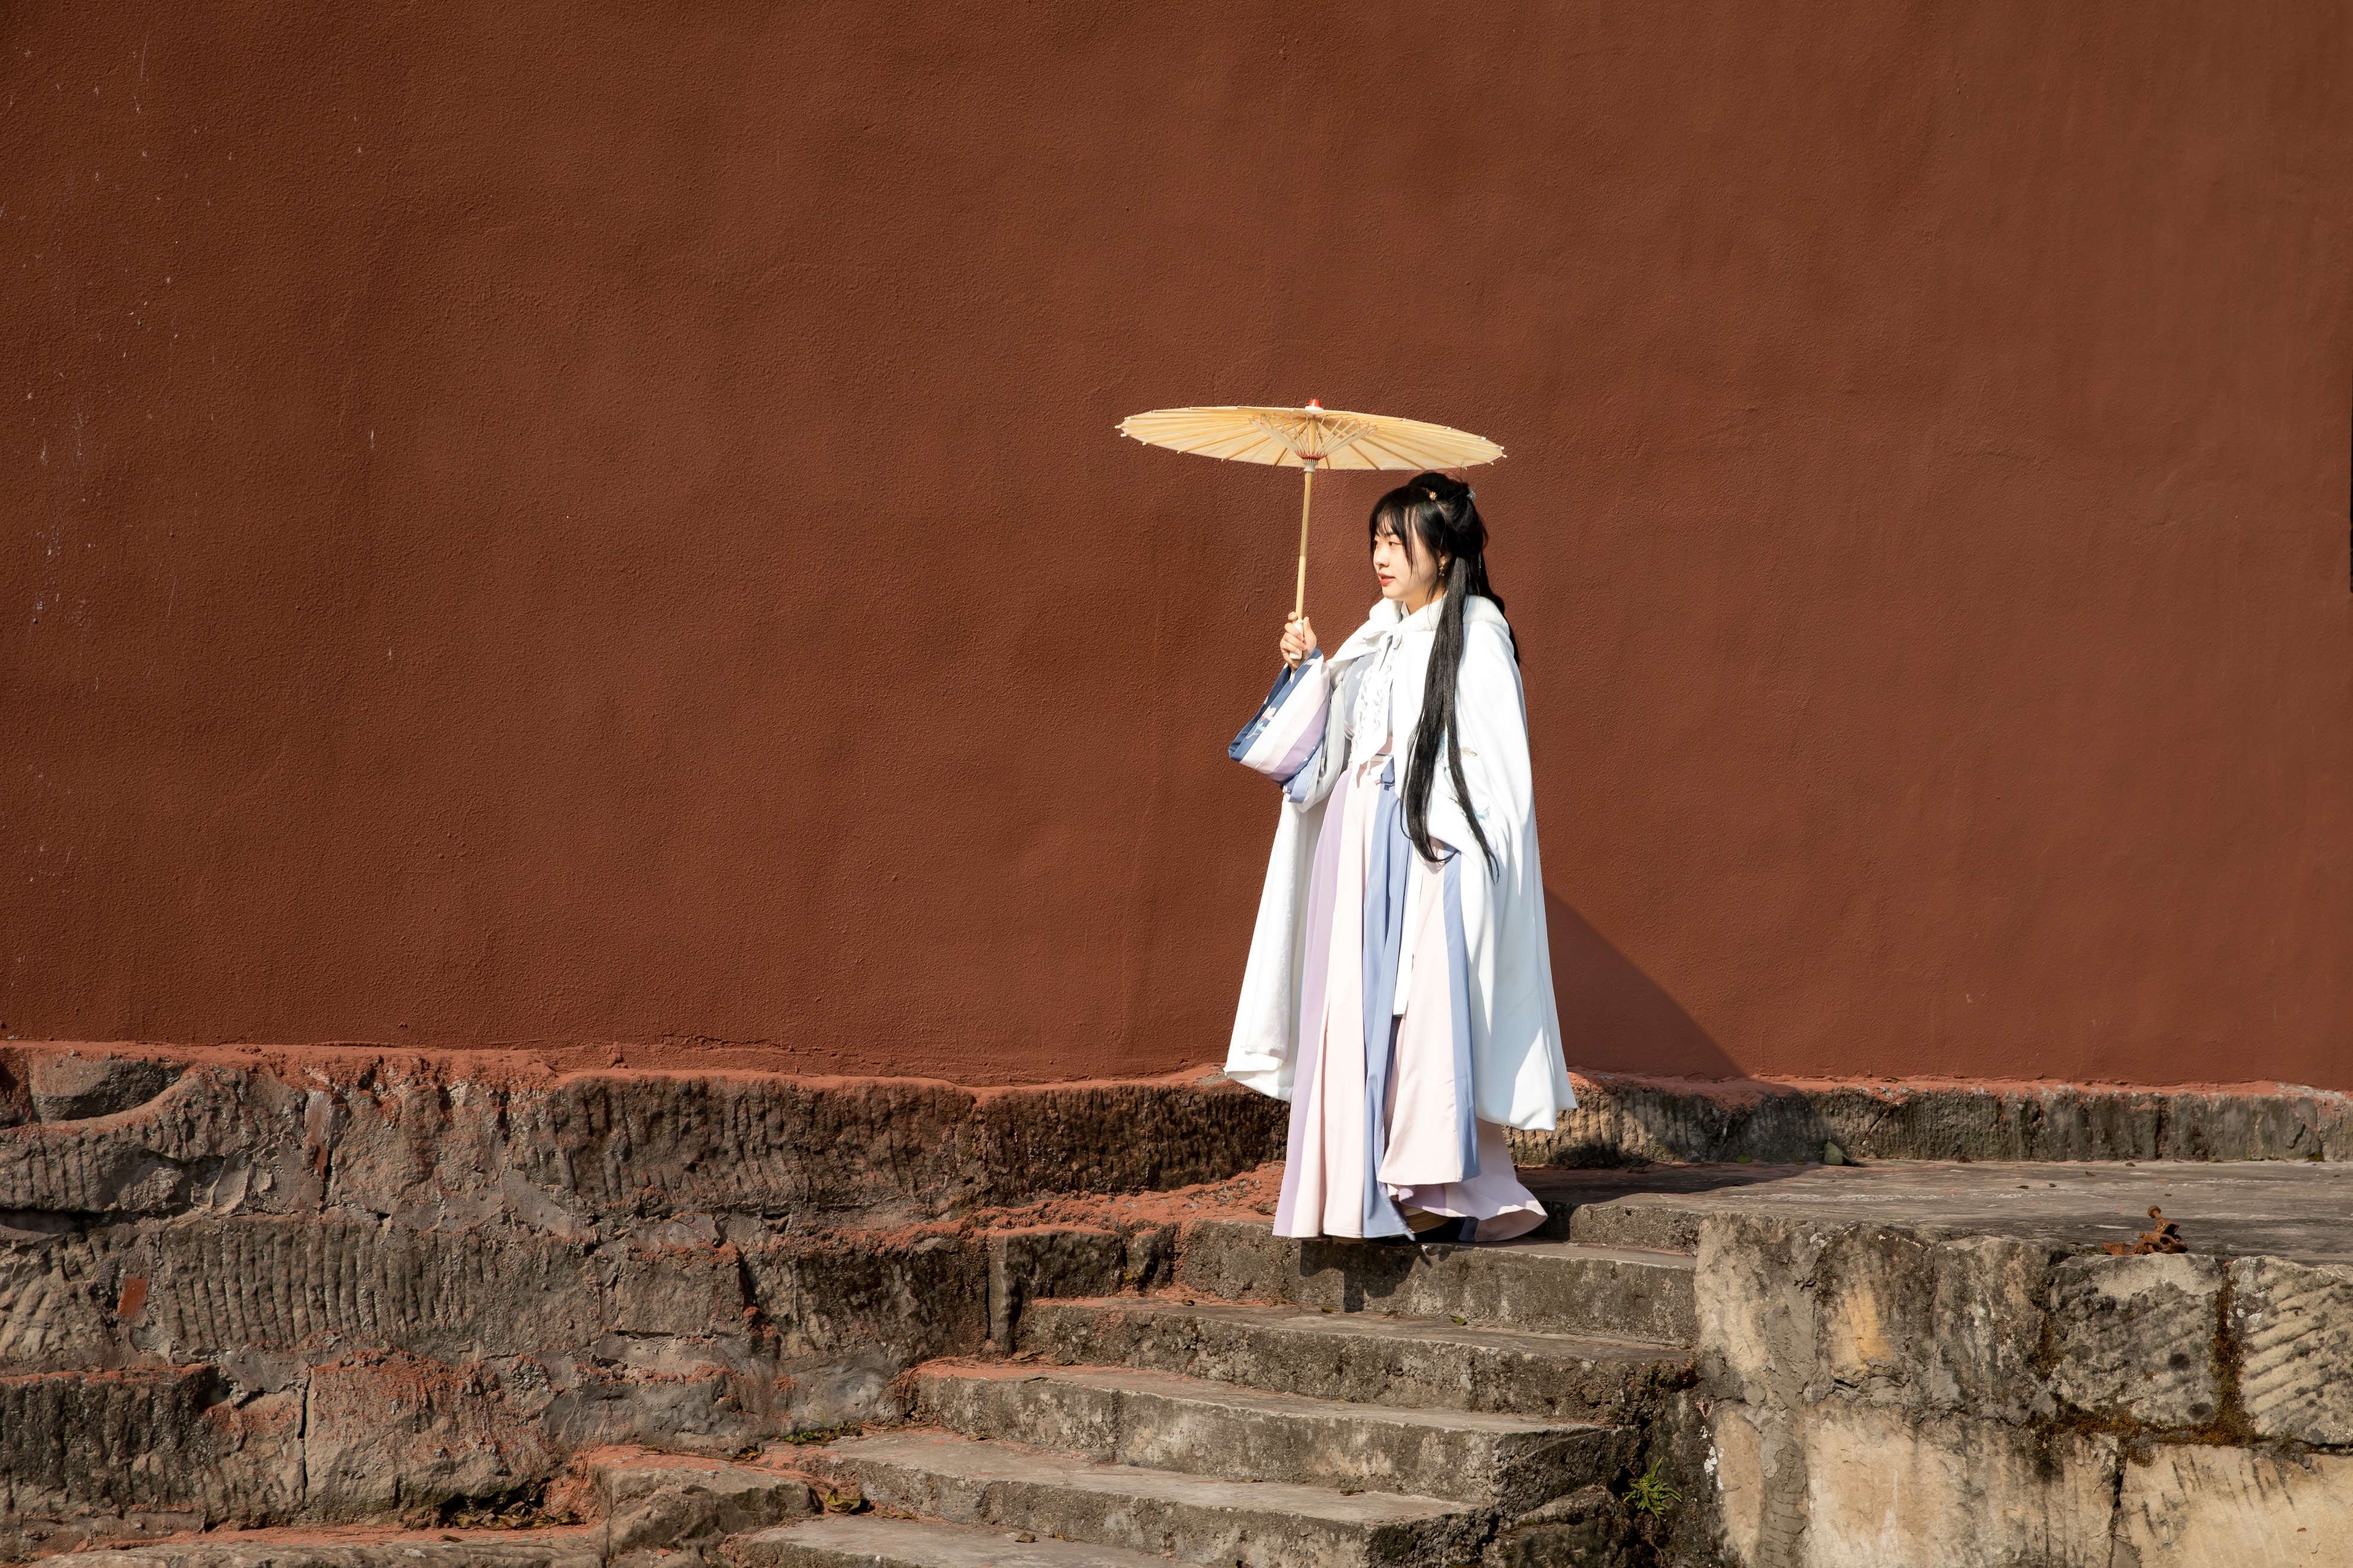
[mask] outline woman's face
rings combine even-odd
[[[1406,543],[1384,522],[1374,538],[1373,564],[1384,598],[1398,601],[1409,614],[1419,610],[1430,602],[1437,591],[1440,565],[1433,552],[1427,550],[1409,551]]]

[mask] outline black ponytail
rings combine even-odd
[[[1385,529],[1404,543],[1409,557],[1428,549],[1447,563],[1441,576],[1444,591],[1427,674],[1419,718],[1409,745],[1404,784],[1408,837],[1427,861],[1439,858],[1428,828],[1428,804],[1441,742],[1456,797],[1493,878],[1499,868],[1496,856],[1478,821],[1468,786],[1455,721],[1460,668],[1464,649],[1466,601],[1472,595],[1487,598],[1501,611],[1504,604],[1489,584],[1483,555],[1487,534],[1470,487],[1441,474],[1425,471],[1381,498],[1370,517],[1369,532],[1376,543]]]

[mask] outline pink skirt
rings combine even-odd
[[[1299,1039],[1282,1194],[1273,1228],[1281,1236],[1363,1237],[1405,1235],[1409,1211],[1469,1220],[1476,1241],[1508,1240],[1544,1223],[1543,1206],[1517,1179],[1502,1127],[1475,1120],[1470,1064],[1468,967],[1460,911],[1461,854],[1432,866],[1407,840],[1391,759],[1384,754],[1348,768],[1328,801],[1310,884]]]

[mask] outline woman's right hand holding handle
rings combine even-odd
[[[1286,664],[1295,667],[1315,651],[1317,644],[1311,622],[1303,616],[1287,617],[1280,646],[1281,655]]]

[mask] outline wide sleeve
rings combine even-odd
[[[1304,809],[1286,800],[1280,804],[1278,825],[1264,882],[1224,1068],[1228,1078],[1282,1100],[1291,1099],[1305,911],[1313,855],[1324,808],[1321,802]]]
[[[1348,717],[1363,671],[1361,659],[1343,664],[1331,679],[1331,695],[1327,700],[1322,739],[1303,763],[1284,784],[1284,792],[1291,805],[1304,809],[1319,805],[1330,794],[1347,763],[1349,749]]]
[[[1331,685],[1328,667],[1320,651],[1282,672],[1261,707],[1229,746],[1229,758],[1288,787],[1323,742],[1326,727]]]
[[[1363,676],[1362,644],[1362,630],[1330,660],[1316,658],[1314,676],[1324,683],[1323,729],[1311,752],[1285,783],[1225,1067],[1229,1078],[1285,1100],[1292,1097],[1294,1047],[1298,1037],[1307,902],[1314,861],[1329,797],[1346,764],[1350,742],[1346,721]]]

